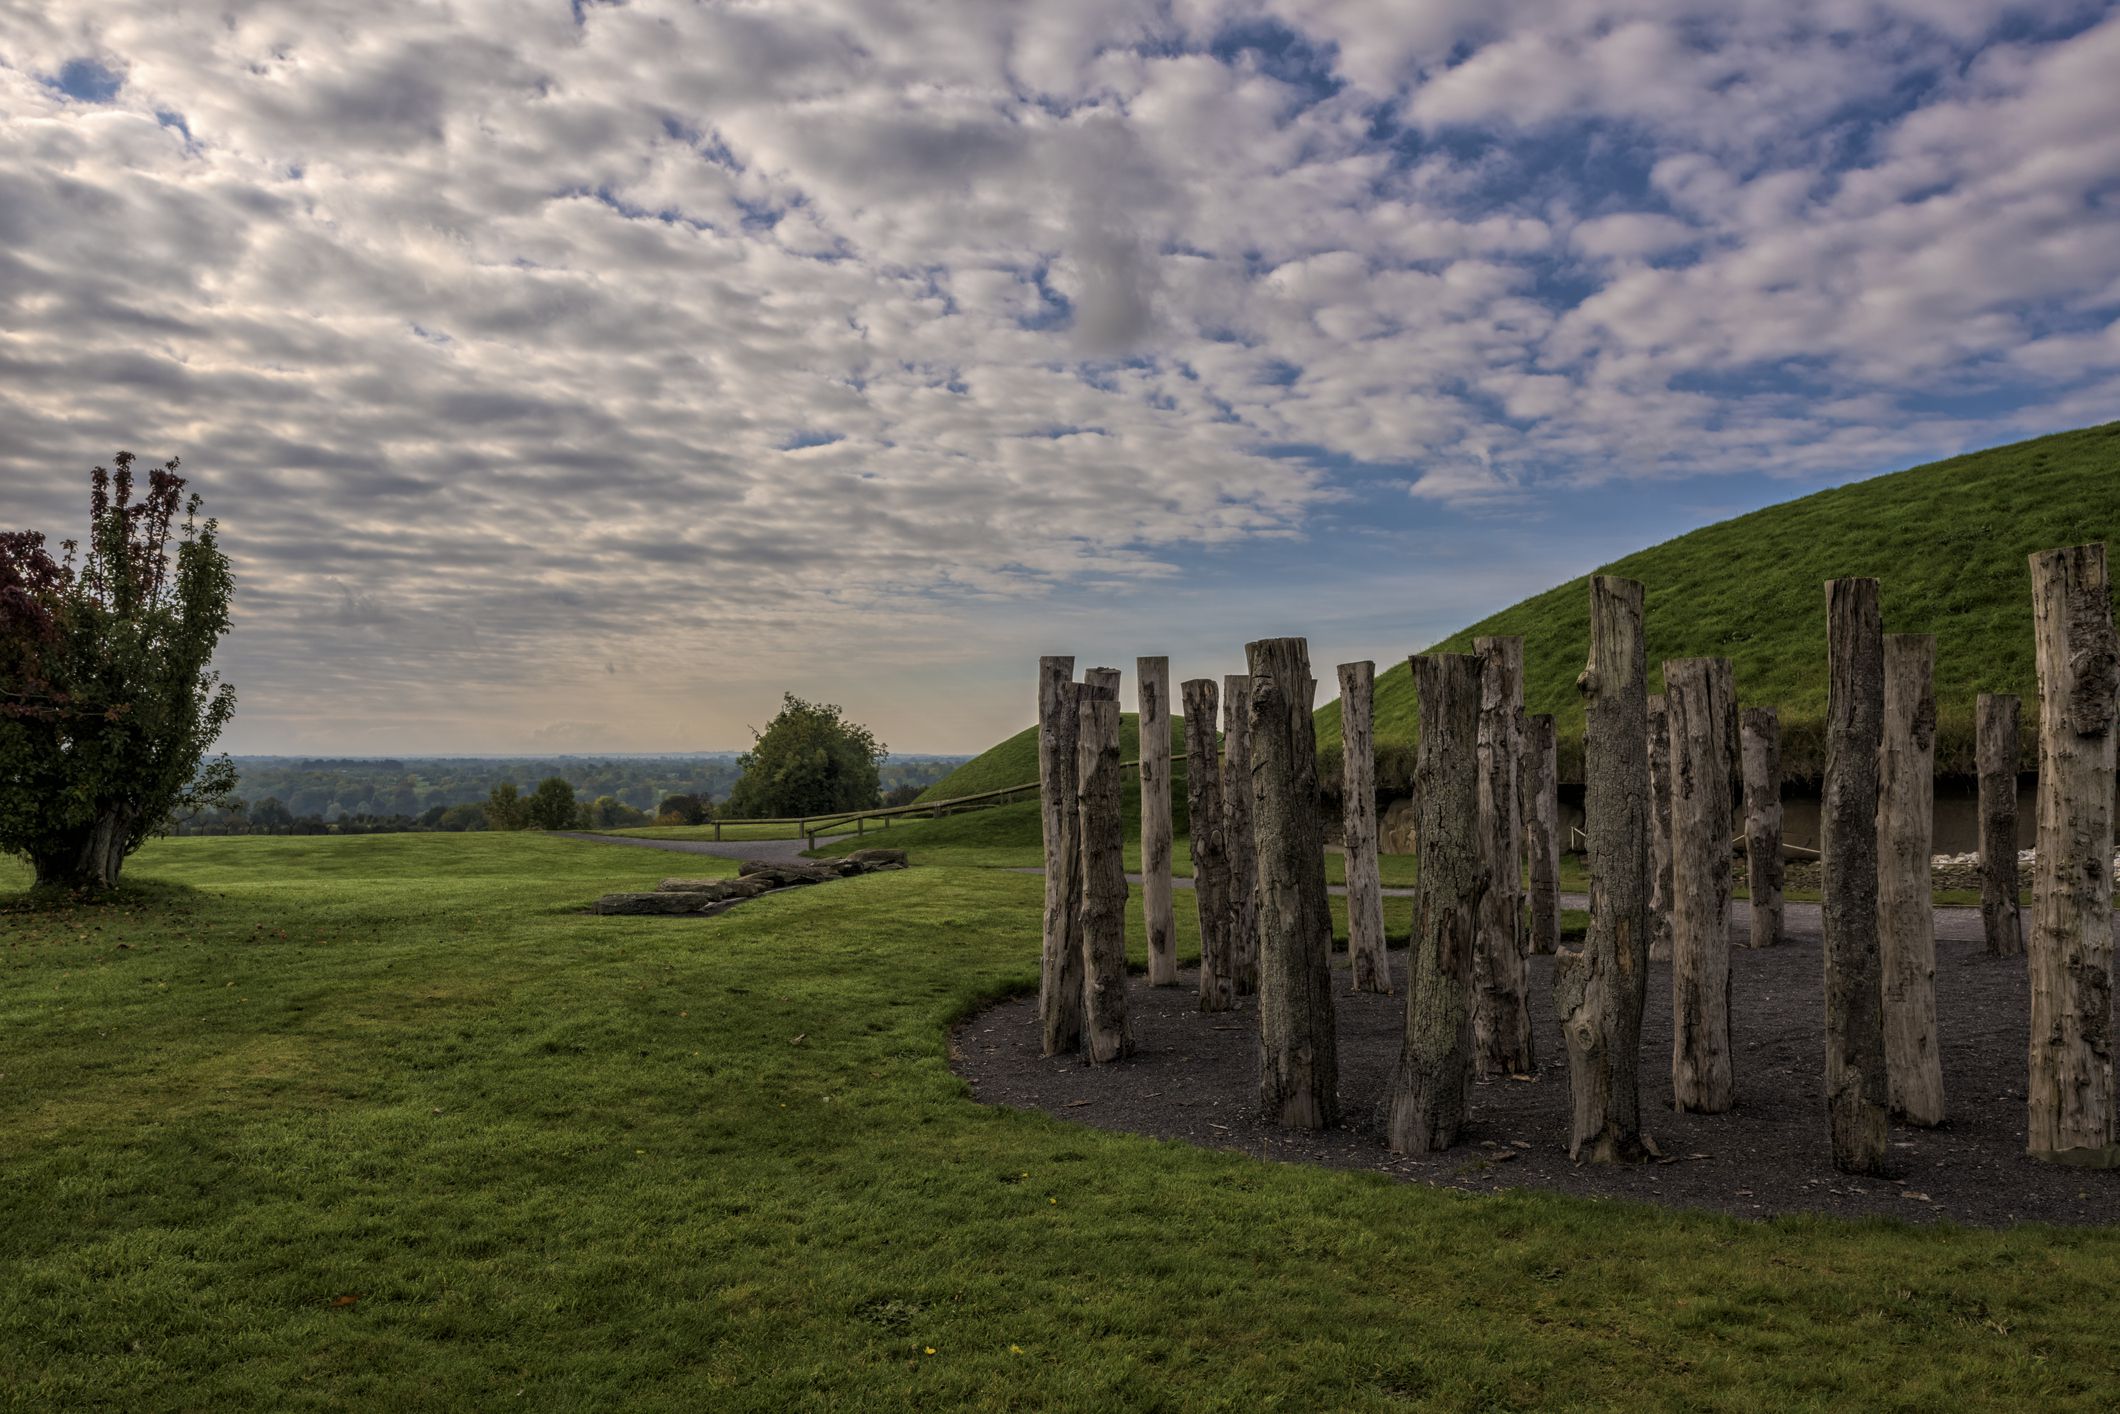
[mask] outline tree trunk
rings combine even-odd
[[[1866,577],[1828,581],[1829,697],[1821,825],[1825,991],[1827,1046],[1825,1085],[1831,1147],[1836,1167],[1850,1173],[1878,1173],[1883,1165],[1886,1144],[1887,1070],[1883,1040],[1881,958],[1878,930],[1877,809],[1883,706],[1883,650],[1878,581]]]
[[[1116,686],[1102,685],[1117,678],[1117,670],[1091,670],[1078,695],[1079,708],[1077,785],[1082,855],[1082,884],[1079,923],[1085,966],[1084,1041],[1091,1062],[1104,1063],[1128,1056],[1133,1048],[1128,1012],[1125,932],[1127,889],[1122,844],[1120,717]]]
[[[1591,920],[1584,946],[1557,953],[1553,981],[1555,1002],[1568,1052],[1573,1106],[1569,1156],[1597,1162],[1632,1162],[1646,1157],[1639,1102],[1639,1052],[1648,965],[1650,864],[1648,718],[1643,621],[1644,587],[1636,581],[1595,574],[1590,581],[1590,657],[1576,685],[1586,700],[1585,765]]]
[[[2116,673],[2120,673],[2120,646],[2115,643],[2105,546],[2092,544],[2032,555],[2037,669],[2041,695],[2038,820],[2028,967],[2031,993],[2027,1149],[2037,1158],[2105,1167],[2120,1165],[2120,1147],[2115,1141],[2112,969],[2112,880]]]
[[[1879,763],[1880,802],[1877,820],[1879,872],[1879,927],[1888,1099],[1891,1114],[1919,1127],[1941,1124],[1945,1114],[1935,1003],[1935,947],[1932,872],[1936,711],[1932,686],[1936,639],[1931,635],[1885,635],[1883,739]]]
[[[71,833],[57,848],[32,854],[31,861],[37,887],[92,893],[116,888],[120,880],[133,820],[132,812],[107,809],[87,827]]]
[[[1417,759],[1417,877],[1403,1041],[1389,1100],[1388,1143],[1394,1153],[1430,1153],[1452,1146],[1465,1119],[1472,1066],[1471,986],[1484,882],[1479,833],[1477,740],[1483,663],[1477,655],[1418,655],[1411,660],[1421,723]]]
[[[1077,741],[1079,714],[1071,656],[1048,656],[1039,661],[1039,768],[1044,849],[1045,893],[1039,1006],[1045,1055],[1073,1054],[1081,1049],[1084,996],[1083,951],[1077,924],[1081,887],[1081,848],[1077,793]]]
[[[1332,930],[1324,872],[1307,644],[1300,638],[1279,638],[1246,645],[1253,690],[1250,714],[1254,829],[1259,878],[1261,1105],[1268,1122],[1304,1129],[1322,1129],[1338,1121],[1336,1034],[1329,959]]]
[[[1234,970],[1231,943],[1230,879],[1225,844],[1217,738],[1218,691],[1214,679],[1193,679],[1182,684],[1188,766],[1189,842],[1194,871],[1194,892],[1200,935],[1199,1006],[1202,1011],[1226,1011],[1234,1006]]]
[[[1175,986],[1178,982],[1171,872],[1173,842],[1169,659],[1161,656],[1137,658],[1143,897],[1147,941],[1148,979],[1150,986]]]
[[[1392,992],[1392,983],[1383,923],[1378,851],[1372,728],[1375,663],[1366,661],[1338,665],[1342,704],[1344,861],[1349,919],[1349,954],[1353,991]]]
[[[1774,708],[1749,708],[1742,713],[1742,759],[1745,832],[1750,900],[1750,945],[1757,949],[1779,945],[1783,936],[1783,881],[1781,779],[1778,715]]]
[[[1735,692],[1730,659],[1693,657],[1663,664],[1671,745],[1673,1004],[1672,1088],[1674,1108],[1682,1112],[1725,1113],[1735,1101],[1729,1030],[1730,973],[1728,939],[1731,884],[1732,788],[1729,766],[1735,754]]]
[[[1484,664],[1477,748],[1480,784],[1478,824],[1487,883],[1480,910],[1479,944],[1475,951],[1473,1016],[1475,1067],[1482,1078],[1535,1073],[1536,1066],[1526,990],[1525,940],[1520,849],[1522,818],[1519,796],[1520,723],[1523,713],[1523,643],[1520,637],[1487,637],[1474,642]]]
[[[2017,828],[2017,783],[2020,752],[2020,701],[2015,695],[1984,694],[1978,696],[1977,757],[1983,928],[1990,956],[2021,956],[2025,950],[2021,920]]]
[[[1231,932],[1235,990],[1238,996],[1252,995],[1258,990],[1259,964],[1257,861],[1253,832],[1250,734],[1251,680],[1248,675],[1234,674],[1224,677],[1223,797],[1225,828],[1224,838],[1229,861]]]
[[[1559,868],[1561,848],[1558,802],[1556,722],[1552,714],[1537,714],[1525,718],[1525,750],[1523,780],[1526,820],[1526,846],[1529,854],[1530,950],[1541,955],[1557,953],[1560,939]]]
[[[1670,768],[1670,739],[1666,696],[1654,695],[1647,698],[1650,855],[1650,921],[1649,958],[1653,961],[1669,961],[1672,956],[1673,855]]]

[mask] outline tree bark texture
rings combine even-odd
[[[1666,697],[1660,694],[1647,698],[1649,792],[1650,866],[1651,870],[1649,958],[1653,961],[1669,961],[1672,955],[1672,895],[1673,883],[1672,822],[1669,770],[1670,742]]]
[[[1119,708],[1116,686],[1104,687],[1093,669],[1088,683],[1079,689],[1078,762],[1077,790],[1082,854],[1082,887],[1079,923],[1085,966],[1084,1047],[1093,1063],[1107,1063],[1128,1056],[1133,1048],[1128,1012],[1125,929],[1128,888],[1124,869]]]
[[[1559,868],[1562,842],[1558,806],[1557,739],[1555,719],[1550,713],[1525,717],[1523,782],[1526,822],[1525,838],[1529,859],[1529,948],[1533,953],[1552,954],[1558,951],[1560,936]]]
[[[2116,683],[2120,683],[2120,646],[2115,640],[2105,546],[2096,543],[2032,555],[2036,660],[2041,697],[2038,812],[2032,924],[2027,951],[2031,999],[2027,1149],[2037,1158],[2107,1167],[2120,1164],[2115,1125],[2112,1026],[2112,877]]]
[[[1979,694],[1977,705],[1977,756],[1983,927],[1989,955],[2006,957],[2022,955],[2025,949],[2019,898],[2017,786],[2020,745],[2020,699],[2014,695]]]
[[[1307,644],[1300,638],[1277,638],[1246,645],[1252,686],[1250,722],[1254,835],[1259,875],[1261,1106],[1267,1122],[1303,1129],[1322,1129],[1338,1121],[1336,1032],[1329,955],[1332,933],[1325,880]]]
[[[1173,844],[1170,680],[1168,657],[1138,657],[1137,670],[1143,902],[1147,941],[1148,979],[1150,986],[1176,986],[1178,981],[1171,865]]]
[[[1373,734],[1374,662],[1365,661],[1338,665],[1342,704],[1343,824],[1345,873],[1349,919],[1349,955],[1353,990],[1389,993],[1393,989],[1385,940],[1379,872]]]
[[[1885,1158],[1888,1089],[1883,1033],[1881,958],[1878,930],[1877,818],[1883,709],[1883,649],[1879,585],[1873,578],[1846,578],[1827,582],[1829,695],[1821,826],[1825,997],[1827,1045],[1825,1088],[1830,1141],[1836,1168],[1850,1173],[1878,1173]]]
[[[1732,784],[1729,770],[1735,755],[1736,709],[1732,665],[1726,658],[1688,658],[1663,664],[1671,753],[1670,773],[1672,825],[1672,970],[1673,1043],[1671,1065],[1674,1108],[1682,1112],[1725,1113],[1735,1102],[1729,1027],[1730,975],[1728,937],[1731,890]]]
[[[1536,1066],[1526,987],[1524,904],[1521,865],[1520,747],[1523,694],[1523,640],[1517,637],[1485,637],[1474,642],[1484,664],[1477,748],[1480,787],[1478,824],[1488,885],[1482,901],[1479,944],[1475,951],[1473,1021],[1476,1072],[1483,1078],[1535,1073]]]
[[[39,887],[94,893],[115,888],[119,882],[136,816],[128,810],[107,808],[89,824],[69,832],[53,846],[30,855],[35,881]]]
[[[1639,1106],[1639,1050],[1646,991],[1650,926],[1649,733],[1641,582],[1596,574],[1590,581],[1590,657],[1577,685],[1586,702],[1585,765],[1591,924],[1582,948],[1560,950],[1554,964],[1554,997],[1568,1053],[1572,1101],[1569,1156],[1597,1162],[1632,1162],[1646,1157]]]
[[[1478,724],[1483,664],[1477,655],[1422,655],[1411,659],[1421,723],[1417,757],[1416,799],[1418,872],[1409,952],[1405,1028],[1389,1101],[1388,1142],[1394,1153],[1430,1153],[1451,1147],[1466,1117],[1472,1069],[1471,990],[1481,897],[1486,886],[1478,830]]]
[[[1069,655],[1040,658],[1038,691],[1039,765],[1044,851],[1044,904],[1039,1003],[1044,1055],[1073,1054],[1081,1049],[1084,999],[1083,951],[1078,926],[1081,874],[1081,848],[1077,793],[1079,707],[1073,678],[1074,660]]]
[[[1200,935],[1199,1006],[1202,1011],[1227,1011],[1234,1006],[1234,971],[1231,941],[1230,877],[1226,850],[1217,737],[1218,693],[1214,679],[1192,679],[1182,685],[1188,767],[1189,842],[1194,871],[1194,892]]]
[[[1778,714],[1774,708],[1746,708],[1741,715],[1744,818],[1751,919],[1749,941],[1752,948],[1774,947],[1782,941],[1784,868],[1782,841],[1781,769]]]
[[[1231,932],[1235,990],[1240,997],[1257,993],[1259,974],[1257,860],[1253,834],[1250,729],[1251,680],[1248,675],[1234,674],[1224,676],[1224,716],[1223,779],[1225,841],[1230,867]]]
[[[1879,870],[1879,922],[1889,1109],[1893,1115],[1917,1126],[1935,1126],[1945,1119],[1935,1000],[1935,932],[1931,882],[1933,832],[1936,711],[1933,689],[1935,640],[1932,635],[1894,634],[1884,638],[1884,718],[1877,825]]]

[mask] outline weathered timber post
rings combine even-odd
[[[1673,1041],[1671,1066],[1674,1108],[1682,1112],[1723,1113],[1735,1102],[1729,1031],[1730,978],[1728,933],[1731,875],[1732,798],[1730,764],[1734,754],[1735,696],[1731,662],[1724,658],[1688,658],[1663,663],[1671,751],[1672,866],[1672,981]]]
[[[1945,1112],[1935,1004],[1935,946],[1932,875],[1936,711],[1933,690],[1934,636],[1893,633],[1885,636],[1883,742],[1879,761],[1880,803],[1877,820],[1879,872],[1879,924],[1889,1107],[1892,1114],[1920,1127],[1943,1123]]]
[[[2030,556],[2034,593],[2036,660],[2041,696],[2038,819],[2028,966],[2031,997],[2028,1103],[2028,1150],[2036,1158],[2106,1167],[2120,1165],[2115,1123],[2112,1018],[2112,878],[2116,676],[2120,676],[2120,643],[2115,639],[2105,545],[2093,544],[2041,552]]]
[[[1226,852],[1217,735],[1218,693],[1214,679],[1193,679],[1182,684],[1188,767],[1189,838],[1200,939],[1199,1006],[1202,1011],[1228,1011],[1235,1003],[1228,857]]]
[[[1084,1047],[1093,1063],[1111,1062],[1131,1053],[1133,1046],[1128,1015],[1125,934],[1127,889],[1122,842],[1120,719],[1116,685],[1117,670],[1092,670],[1077,694],[1079,705],[1077,786],[1082,855],[1082,879],[1079,924],[1085,964]]]
[[[1343,747],[1342,783],[1345,874],[1349,915],[1349,955],[1353,990],[1390,993],[1392,984],[1383,924],[1378,853],[1372,725],[1374,688],[1374,662],[1342,663],[1337,669],[1341,691]]]
[[[1560,939],[1559,870],[1561,839],[1558,810],[1557,737],[1555,718],[1550,713],[1526,716],[1523,782],[1526,820],[1526,847],[1529,853],[1530,951],[1540,954],[1556,953]]]
[[[1137,658],[1137,673],[1143,902],[1147,941],[1148,979],[1150,986],[1174,986],[1178,983],[1171,873],[1173,838],[1169,659],[1158,656]]]
[[[2014,695],[1980,694],[1977,700],[1977,747],[1979,839],[1983,929],[1990,956],[2021,956],[2025,951],[2020,909],[2017,831],[2017,772],[2020,749],[2020,699]]]
[[[1878,872],[1876,824],[1883,709],[1883,649],[1878,582],[1868,577],[1828,581],[1829,700],[1821,824],[1825,995],[1827,1048],[1825,1086],[1829,1132],[1835,1166],[1845,1172],[1876,1173],[1882,1169],[1886,1145],[1887,1071],[1883,1040],[1881,958],[1878,931]]]
[[[1761,948],[1779,945],[1783,936],[1783,882],[1781,779],[1778,715],[1775,708],[1748,708],[1742,712],[1742,761],[1744,817],[1750,911],[1750,947]]]
[[[1337,1054],[1329,953],[1332,929],[1324,874],[1307,644],[1300,638],[1278,638],[1247,644],[1252,690],[1250,721],[1254,831],[1258,872],[1260,960],[1259,1013],[1261,1048],[1260,1100],[1267,1121],[1307,1130],[1324,1128],[1338,1121]]]
[[[1039,768],[1044,850],[1044,908],[1039,1003],[1044,1055],[1072,1054],[1081,1049],[1084,995],[1083,951],[1078,926],[1081,884],[1081,848],[1077,793],[1079,711],[1071,655],[1040,658],[1038,694]]]
[[[1225,843],[1230,865],[1230,915],[1235,991],[1240,997],[1257,992],[1259,969],[1257,859],[1253,832],[1250,733],[1251,680],[1248,675],[1234,674],[1224,677],[1224,723],[1223,780]]]
[[[1518,637],[1482,637],[1473,645],[1483,661],[1482,694],[1477,743],[1480,788],[1478,826],[1488,884],[1481,903],[1479,941],[1474,958],[1473,1026],[1476,1073],[1483,1078],[1536,1072],[1526,986],[1524,904],[1521,874],[1520,731],[1523,685],[1523,640]]]
[[[1422,725],[1417,754],[1416,800],[1418,873],[1409,954],[1404,1034],[1389,1101],[1388,1142],[1394,1153],[1428,1153],[1451,1147],[1465,1118],[1472,1067],[1471,997],[1472,963],[1479,927],[1479,906],[1485,883],[1478,832],[1477,742],[1482,662],[1477,655],[1420,655],[1411,659]]]
[[[1670,961],[1672,954],[1673,861],[1669,726],[1666,697],[1660,694],[1647,698],[1647,744],[1649,777],[1650,917],[1649,958],[1653,961]]]
[[[1585,764],[1591,923],[1582,948],[1560,950],[1554,964],[1553,993],[1569,1057],[1572,1109],[1569,1156],[1597,1162],[1632,1162],[1646,1157],[1639,1107],[1639,1049],[1646,990],[1650,925],[1649,733],[1643,624],[1644,588],[1636,581],[1595,574],[1590,581],[1590,658],[1576,685],[1586,701]]]

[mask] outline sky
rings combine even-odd
[[[0,8],[0,526],[79,533],[89,467],[119,450],[183,460],[237,570],[236,625],[218,660],[240,701],[224,746],[245,753],[589,752],[742,748],[787,691],[840,703],[899,751],[976,751],[1032,720],[1039,655],[1121,665],[1167,653],[1175,679],[1239,671],[1247,639],[1304,634],[1316,664],[1397,659],[1492,611],[1634,549],[1751,508],[1972,448],[2120,417],[2120,11],[2066,0],[1160,0],[775,0],[771,3],[49,0]]]

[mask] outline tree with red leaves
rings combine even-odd
[[[65,541],[56,561],[39,531],[0,532],[0,848],[30,859],[39,885],[93,891],[116,885],[124,859],[151,835],[165,829],[175,811],[219,799],[233,787],[236,774],[225,756],[201,766],[208,750],[234,712],[234,692],[211,668],[212,653],[229,628],[233,579],[217,541],[217,521],[199,518],[200,496],[186,496],[176,460],[151,471],[138,497],[131,453],[119,452],[113,470],[92,470],[90,530],[85,542]]]

